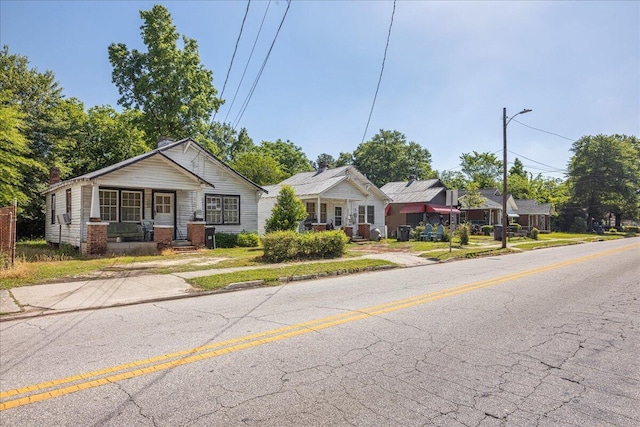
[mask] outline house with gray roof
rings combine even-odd
[[[489,225],[502,224],[502,206],[503,200],[501,192],[497,189],[482,189],[479,191],[483,201],[479,206],[466,206],[464,199],[467,193],[464,189],[459,191],[459,199],[461,214],[461,222],[468,222],[477,225]],[[511,195],[507,196],[507,216],[514,221],[519,215],[517,211],[518,205]]]
[[[239,233],[244,230],[258,232],[257,201],[266,190],[240,174],[190,138],[178,141],[162,140],[156,149],[96,171],[61,182],[58,174],[52,173],[48,189],[44,191],[46,202],[46,216],[45,235],[47,242],[56,245],[65,243],[79,248],[83,253],[96,254],[131,251],[144,246],[155,248],[159,242],[166,247],[178,242],[198,246],[205,244],[205,226],[215,227],[216,232]]]
[[[525,229],[529,232],[534,228],[538,229],[542,233],[551,233],[551,217],[553,213],[553,206],[549,203],[540,203],[535,200],[525,199],[516,199],[517,209],[516,211],[518,215],[517,222]]]
[[[392,199],[386,210],[386,221],[390,238],[396,236],[398,227],[402,225],[409,225],[414,228],[421,224],[431,223],[436,224],[450,221],[449,215],[457,215],[461,214],[458,209],[445,206],[446,200],[446,186],[438,179],[419,180],[411,176],[408,181],[392,182],[386,184],[380,189]],[[457,217],[454,222],[457,222]]]
[[[283,185],[288,185],[292,187],[296,195],[305,204],[308,214],[306,219],[300,223],[299,230],[324,230],[332,226],[337,229],[343,229],[350,237],[361,236],[365,239],[370,239],[370,230],[377,229],[384,237],[386,227],[384,214],[386,204],[390,201],[389,197],[369,180],[352,165],[330,168],[322,163],[316,171],[304,172],[295,175],[276,185],[264,187],[266,192],[261,195],[258,205],[258,230],[263,235],[266,221],[271,215],[272,210],[277,201],[277,197]]]

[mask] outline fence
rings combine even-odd
[[[13,266],[15,258],[16,238],[16,225],[17,223],[16,218],[17,208],[15,202],[13,206],[5,207],[0,207],[0,263],[0,267],[6,267],[9,262]]]

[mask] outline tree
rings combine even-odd
[[[30,152],[28,141],[23,133],[25,125],[23,120],[23,116],[17,105],[7,104],[6,99],[9,95],[4,91],[0,95],[0,206],[9,206],[15,198],[21,206],[29,201],[28,190],[24,185],[26,172],[40,167],[39,163],[30,158]]]
[[[350,153],[344,152],[340,152],[338,158],[335,162],[335,167],[339,167],[353,164],[354,158],[353,160],[353,155]]]
[[[14,184],[21,186],[26,201],[19,207],[18,228],[18,237],[41,236],[44,232],[44,199],[42,195],[48,184],[48,170],[54,166],[58,167],[62,178],[69,175],[71,171],[66,162],[75,147],[76,138],[85,118],[83,106],[77,99],[63,99],[62,90],[51,71],[41,72],[30,68],[26,57],[9,53],[9,48],[5,45],[0,53],[0,92],[3,98],[3,105],[9,106],[19,113],[21,125],[15,127],[26,140],[29,149],[23,152],[27,160],[15,164],[24,180]]]
[[[478,183],[474,182],[470,182],[467,187],[466,194],[460,198],[461,207],[466,210],[481,207],[486,202],[486,198],[481,195],[480,190]]]
[[[276,204],[273,208],[271,217],[267,219],[265,226],[266,233],[278,231],[295,231],[300,221],[307,217],[307,213],[304,203],[296,196],[292,187],[287,185],[283,185],[278,195]]]
[[[141,116],[140,125],[150,146],[156,147],[160,136],[167,136],[177,139],[189,136],[202,143],[209,127],[208,121],[214,111],[218,109],[222,101],[216,97],[217,91],[213,85],[213,74],[202,65],[199,56],[197,42],[182,35],[182,48],[178,47],[179,34],[174,26],[169,12],[163,5],[156,5],[147,11],[140,11],[140,16],[145,23],[140,27],[143,41],[147,48],[148,52],[141,52],[136,49],[129,50],[125,44],[113,43],[108,47],[109,59],[113,67],[112,80],[117,87],[121,96],[117,103],[127,109],[138,109],[145,113]]]
[[[319,170],[320,165],[323,164],[330,168],[334,168],[336,163],[335,159],[329,154],[323,153],[318,156],[314,167]]]
[[[150,148],[145,141],[143,132],[136,127],[139,118],[142,113],[136,110],[126,110],[122,113],[118,113],[110,106],[97,106],[89,109],[82,133],[79,137],[75,151],[67,161],[73,168],[73,177],[106,167],[148,151]]]
[[[464,153],[460,156],[462,172],[467,175],[469,181],[477,183],[480,189],[494,188],[498,187],[500,177],[502,173],[502,163],[493,153],[479,153],[473,150],[473,154],[468,153]]]
[[[465,190],[469,182],[466,177],[462,172],[458,171],[444,171],[440,174],[439,178],[444,185],[448,188],[453,189],[458,189]]]
[[[257,152],[271,157],[278,161],[287,178],[301,172],[312,171],[313,167],[311,162],[302,151],[302,149],[289,140],[285,141],[279,139],[274,142],[266,141],[262,141],[260,145],[256,150]]]
[[[407,142],[405,135],[397,131],[382,130],[370,140],[359,145],[353,153],[353,165],[379,188],[389,182],[407,180],[409,176],[414,175],[420,178],[430,177],[433,173],[430,166],[431,156],[430,152],[414,142]]]
[[[286,175],[277,161],[268,155],[262,155],[255,151],[249,151],[238,155],[231,163],[231,166],[238,172],[247,178],[259,185],[271,185],[279,183],[286,178]]]
[[[228,123],[214,122],[210,127],[207,133],[207,137],[204,143],[205,147],[219,158],[225,162],[231,162],[239,155],[255,149],[253,141],[248,134],[246,128],[242,128],[239,133]]]
[[[569,165],[569,182],[572,202],[586,209],[586,219],[602,220],[609,212],[616,213],[616,226],[620,226],[620,220],[622,216],[634,219],[639,217],[638,202],[639,204],[640,174],[640,141],[635,136],[617,135],[600,135],[593,136],[584,136],[574,143],[571,149],[574,153]]]

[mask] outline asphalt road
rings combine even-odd
[[[326,279],[197,298],[4,322],[0,323],[0,426],[333,426],[412,426],[431,425],[454,426],[640,426],[640,239],[627,239],[534,251],[526,253]]]

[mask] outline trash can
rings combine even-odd
[[[397,241],[409,241],[409,238],[411,230],[411,226],[409,225],[399,225],[397,229]]]
[[[205,244],[206,248],[210,249],[214,249],[216,248],[215,241],[215,227],[211,226],[205,226]]]
[[[370,230],[370,240],[375,241],[380,241],[382,236],[382,234],[378,228],[374,228]]]
[[[494,225],[494,230],[493,228],[494,236],[494,240],[502,240],[502,225]]]

